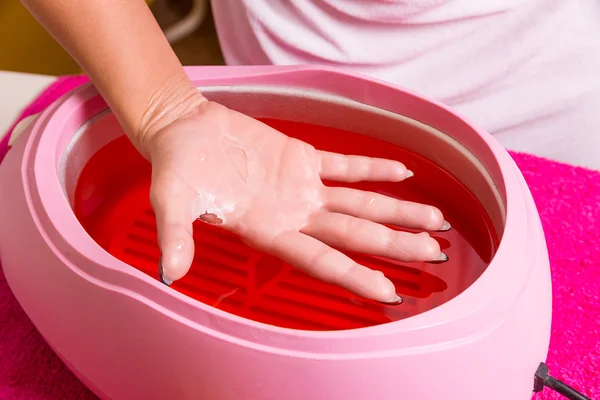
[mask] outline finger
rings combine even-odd
[[[192,225],[193,219],[189,189],[176,179],[159,173],[152,181],[151,192],[151,201],[156,217],[158,240],[161,253],[161,258],[159,264],[159,276],[163,283],[169,285],[174,281],[180,279],[189,271],[194,255],[193,229]]]
[[[401,181],[414,175],[412,171],[408,170],[401,162],[385,159],[351,155],[346,155],[322,151],[318,151],[320,159],[320,175],[321,179],[343,182],[376,181],[390,181],[394,182]]]
[[[362,297],[390,304],[398,304],[402,302],[401,298],[396,294],[394,284],[379,271],[372,270],[357,263],[347,256],[317,240],[299,232],[288,232],[280,235],[274,241],[270,252],[281,259],[319,279],[342,287]]]
[[[448,261],[448,257],[441,251],[439,243],[425,232],[417,234],[397,231],[376,223],[345,215],[325,212],[321,214],[302,230],[302,232],[324,242],[329,245],[341,249],[384,257],[406,262],[423,261],[436,263]]]
[[[326,188],[325,208],[330,211],[345,214],[383,224],[389,224],[408,228],[435,231],[447,231],[452,227],[444,219],[443,215],[438,208],[431,206],[397,199],[376,193],[341,187]]]

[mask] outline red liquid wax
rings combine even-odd
[[[498,239],[492,229],[490,220],[480,203],[461,183],[439,167],[419,156],[385,142],[345,131],[306,124],[269,119],[262,121],[290,136],[303,140],[322,150],[400,160],[416,175],[402,183],[364,183],[343,185],[381,193],[402,199],[434,205],[440,208],[454,229],[447,232],[432,233],[450,259],[447,263],[435,265],[424,263],[405,263],[359,254],[346,253],[361,264],[381,271],[395,284],[397,291],[405,300],[402,305],[388,306],[360,298],[336,286],[319,281],[275,258],[247,247],[238,237],[218,227],[198,221],[194,223],[195,258],[188,274],[170,287],[199,301],[240,316],[269,324],[296,329],[313,330],[335,330],[359,328],[399,320],[427,311],[455,297],[477,280],[491,260],[498,244]],[[154,215],[149,200],[151,166],[136,151],[125,137],[120,137],[99,150],[84,167],[76,187],[74,209],[79,221],[95,241],[112,255],[158,280],[159,249],[157,243]]]

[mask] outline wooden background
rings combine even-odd
[[[0,0],[0,70],[24,72],[51,75],[75,74],[81,73],[81,69],[61,47],[28,12],[19,0]],[[190,36],[173,45],[174,50],[184,65],[223,65],[223,61],[212,17],[210,12],[202,25]],[[162,28],[167,27],[187,13],[191,6],[191,0],[148,0],[152,10]]]

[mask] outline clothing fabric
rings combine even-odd
[[[426,95],[447,104],[492,134],[507,148],[527,152],[565,162],[600,169],[600,35],[600,1],[593,0],[212,0],[212,7],[219,38],[226,62],[233,65],[278,64],[322,64],[382,79]]]

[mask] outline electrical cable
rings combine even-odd
[[[590,398],[582,394],[565,383],[553,377],[549,374],[549,370],[546,364],[542,362],[538,367],[534,379],[534,392],[541,392],[546,387],[560,394],[570,400],[591,400]]]

